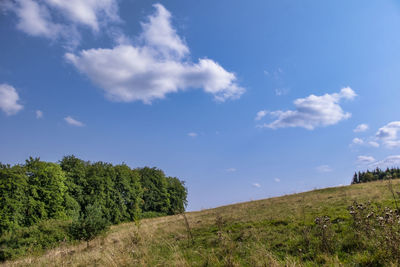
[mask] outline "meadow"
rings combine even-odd
[[[385,207],[394,208],[396,204],[396,189],[400,189],[399,181],[377,181],[375,182],[315,190],[308,192],[242,203],[182,214],[141,220],[137,222],[125,223],[113,226],[107,233],[92,240],[87,248],[86,242],[64,243],[53,249],[13,261],[4,262],[2,266],[182,266],[364,266],[396,266],[399,262],[395,251],[390,251],[390,242],[396,245],[398,233],[397,222],[389,226],[394,236],[391,240],[382,234],[388,229],[372,223],[380,218],[379,211],[388,211]],[[362,221],[357,221],[357,215],[361,218],[365,212],[372,210],[376,213]]]

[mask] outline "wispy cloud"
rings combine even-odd
[[[86,125],[80,121],[79,121],[75,119],[70,116],[68,116],[63,119],[69,124],[75,126],[82,127]]]
[[[277,96],[281,96],[285,95],[290,91],[286,88],[276,88],[275,91],[275,95]]]
[[[229,168],[225,170],[228,172],[234,172],[238,169],[234,168]]]
[[[400,155],[390,155],[381,160],[374,160],[376,159],[372,157],[370,158],[366,157],[361,159],[361,162],[358,163],[365,165],[368,168],[376,168],[378,167],[384,169],[382,168],[400,167]],[[363,156],[359,156],[359,158],[361,157]]]
[[[274,178],[274,181],[278,183],[281,181],[280,178]]]
[[[37,119],[41,119],[43,116],[43,112],[40,110],[36,110],[35,114],[36,112],[36,117]]]
[[[375,139],[370,137],[365,139],[356,137],[354,139],[353,137],[352,144],[351,142],[350,147],[357,146],[361,146],[372,147],[376,148],[380,146],[376,141],[372,141]]]
[[[198,136],[198,134],[194,132],[190,132],[187,134],[189,137],[193,137],[193,138]]]
[[[339,103],[343,99],[352,100],[357,94],[349,87],[341,89],[340,93],[326,94],[321,96],[311,95],[305,98],[299,98],[294,101],[295,110],[277,111],[269,112],[269,114],[277,118],[275,121],[257,126],[263,128],[269,128],[273,129],[291,127],[302,127],[311,130],[317,127],[333,125],[336,124],[342,120],[347,119],[351,116],[351,114],[343,111]]]
[[[44,37],[53,40],[62,39],[68,43],[68,46],[76,46],[80,39],[80,35],[78,31],[78,27],[88,28],[95,32],[99,32],[101,26],[105,26],[111,23],[116,23],[121,21],[118,14],[118,6],[116,0],[95,1],[70,0],[66,1],[56,0],[45,0],[41,1],[27,0],[5,0],[0,4],[6,11],[10,11],[16,15],[17,19],[16,28],[31,36]]]
[[[380,146],[379,143],[378,143],[374,141],[369,141],[368,144],[369,146],[374,147],[376,148]]]
[[[357,157],[357,162],[360,164],[370,164],[376,161],[374,157],[370,156],[367,156],[361,155]]]
[[[162,4],[155,4],[155,13],[148,17],[147,22],[141,23],[143,30],[136,45],[122,44],[110,49],[95,49],[83,50],[76,54],[70,53],[65,54],[66,60],[74,66],[82,73],[88,76],[91,81],[103,89],[107,98],[111,100],[124,102],[141,101],[148,104],[155,100],[164,98],[167,94],[194,88],[202,88],[205,92],[213,95],[215,100],[222,102],[226,100],[239,98],[246,90],[236,83],[237,78],[235,74],[226,70],[216,62],[210,59],[202,58],[196,63],[189,61],[190,53],[188,46],[171,25],[171,14]]]
[[[258,183],[252,183],[252,186],[258,188],[260,188],[262,186]]]
[[[334,170],[328,165],[319,165],[321,166],[317,166],[316,169],[319,172],[324,173],[328,172],[332,172]]]
[[[276,80],[279,80],[280,79],[282,74],[283,74],[283,69],[280,67],[279,67],[276,69],[271,71],[265,70],[263,70],[264,75],[267,76],[268,76]]]
[[[14,115],[23,109],[23,104],[22,106],[19,102],[19,96],[16,90],[13,86],[6,84],[0,84],[0,109],[8,115]]]
[[[391,155],[382,160],[375,163],[374,165],[375,165],[382,168],[389,167],[399,167],[400,165],[400,155]]]

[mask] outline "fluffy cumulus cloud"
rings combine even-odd
[[[44,2],[49,6],[55,9],[61,13],[65,18],[74,23],[83,25],[88,27],[95,31],[98,31],[100,24],[106,24],[109,22],[113,22],[121,20],[118,15],[118,6],[116,0],[67,0],[69,1],[61,0],[45,0]]]
[[[260,120],[267,115],[268,112],[266,110],[262,110],[258,112],[257,113],[255,119],[256,120]]]
[[[327,126],[336,124],[342,120],[348,119],[351,115],[350,113],[344,111],[339,104],[342,99],[352,100],[357,94],[349,87],[341,89],[339,93],[327,94],[321,96],[311,95],[305,98],[299,98],[294,101],[295,109],[293,110],[286,110],[284,111],[280,110],[267,113],[277,119],[272,122],[263,124],[258,126],[264,128],[271,128],[273,129],[289,127],[302,127],[312,131],[315,127]]]
[[[119,22],[117,0],[67,0],[44,0],[40,1],[36,0],[4,0],[1,4],[2,8],[15,14],[18,20],[16,26],[20,30],[30,35],[44,37],[52,39],[57,39],[62,38],[68,41],[72,45],[76,46],[79,41],[80,37],[77,31],[78,27],[82,26],[90,29],[94,32],[98,32],[101,26],[106,25],[112,22]]]
[[[378,140],[382,142],[382,144],[389,148],[393,148],[398,147],[400,146],[400,140],[398,137],[398,133],[400,129],[400,121],[393,121],[382,127],[377,131],[376,135],[375,135]]]
[[[68,116],[63,119],[70,125],[80,127],[82,127],[86,125],[80,121],[79,121],[75,119],[70,116]]]
[[[0,84],[0,109],[8,115],[13,115],[17,113],[21,110],[23,109],[23,104],[22,106],[19,102],[19,96],[16,90],[13,86],[6,84]]]
[[[366,124],[360,124],[352,131],[357,132],[363,132],[367,130],[368,130],[369,126]]]
[[[137,100],[149,103],[156,99],[162,99],[168,94],[192,88],[201,88],[206,92],[212,94],[217,101],[239,98],[245,90],[237,84],[235,74],[226,70],[213,60],[204,58],[195,63],[189,60],[189,49],[184,41],[180,38],[171,24],[171,13],[160,4],[155,4],[155,14],[148,17],[148,21],[142,24],[143,33],[138,37],[138,45],[122,44],[110,49],[95,49],[83,50],[76,54],[70,53],[65,54],[67,61],[74,65],[80,72],[88,76],[92,82],[103,89],[107,98],[114,101],[128,102]]]
[[[50,12],[46,6],[39,3],[39,2],[31,0],[19,0],[12,5],[8,6],[14,11],[18,18],[17,28],[22,31],[30,35],[35,36],[39,36],[51,38],[56,38],[60,34],[62,30],[62,26],[60,24],[54,23],[51,20]]]
[[[360,138],[354,138],[352,141],[353,144],[355,144],[359,145],[364,144],[364,140]]]

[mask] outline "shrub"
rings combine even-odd
[[[86,208],[84,213],[81,213],[78,220],[73,222],[70,227],[70,232],[72,236],[76,239],[86,240],[88,247],[91,240],[98,235],[108,230],[109,225],[108,220],[104,218],[103,213],[100,206],[96,204],[92,205],[88,205]]]
[[[165,216],[168,214],[159,212],[152,211],[148,211],[146,212],[141,213],[140,218],[143,219],[159,217]]]
[[[70,221],[56,220],[49,220],[45,221],[42,221],[32,226],[19,228],[3,234],[0,239],[0,261],[10,260],[29,253],[42,251],[42,250],[55,247],[62,241],[69,241],[71,237],[68,230]]]

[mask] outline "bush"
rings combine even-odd
[[[145,219],[159,217],[165,216],[168,214],[159,212],[151,211],[147,211],[149,212],[143,212],[140,216],[141,219]]]
[[[86,240],[89,247],[89,241],[96,237],[98,235],[108,230],[109,226],[108,220],[104,218],[103,213],[100,206],[96,204],[92,205],[88,205],[86,208],[84,213],[81,213],[78,220],[73,222],[70,227],[70,233],[75,239]]]
[[[5,233],[0,237],[0,261],[10,260],[33,252],[39,252],[45,249],[56,247],[60,242],[72,240],[68,230],[69,228],[70,221],[56,220],[48,220],[46,221],[42,221],[33,226],[19,228],[13,231]]]

